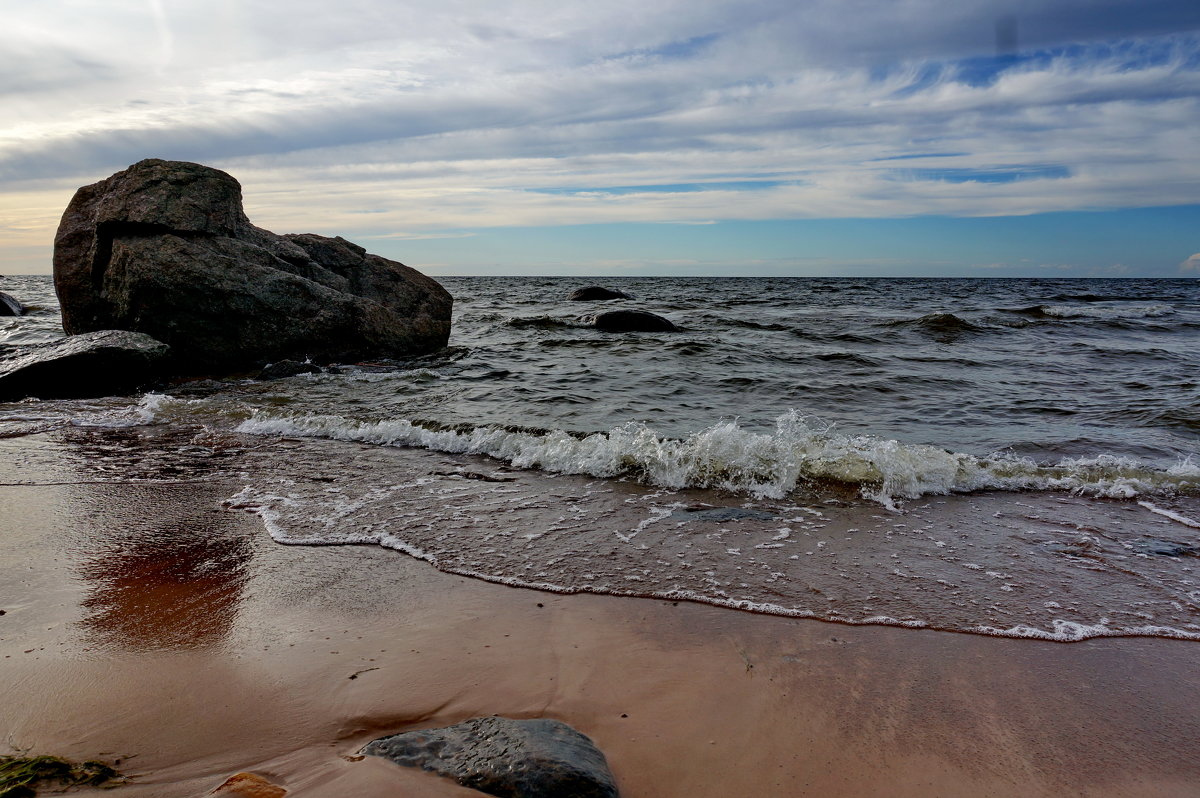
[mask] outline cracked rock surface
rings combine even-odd
[[[67,334],[113,329],[142,332],[171,345],[175,372],[195,374],[246,369],[285,359],[326,363],[431,352],[444,346],[450,331],[451,297],[437,282],[402,264],[369,253],[347,240],[310,234],[278,235],[252,225],[243,211],[240,183],[227,173],[199,164],[148,159],[97,183],[79,189],[65,211],[55,239],[54,276]]]

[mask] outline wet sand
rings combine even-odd
[[[258,517],[221,506],[242,484],[235,478],[177,477],[141,483],[91,481],[54,434],[0,440],[0,713],[6,747],[78,758],[118,758],[131,779],[116,795],[196,797],[239,770],[253,770],[303,796],[479,795],[443,780],[372,759],[349,761],[362,744],[384,734],[491,714],[562,719],[592,737],[607,756],[624,796],[1061,796],[1192,796],[1200,790],[1200,643],[1147,637],[1099,639],[1067,644],[766,616],[686,602],[536,592],[445,574],[403,554],[372,546],[306,547],[273,543]]]

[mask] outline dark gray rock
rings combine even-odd
[[[284,360],[269,364],[262,369],[258,376],[258,380],[273,380],[311,373],[320,373],[322,369],[311,363],[303,363],[292,360]]]
[[[42,398],[85,398],[129,393],[153,383],[158,376],[169,352],[167,345],[143,334],[117,330],[107,330],[73,336],[47,343],[10,348],[0,355],[0,401],[9,401],[32,396]]]
[[[25,309],[21,302],[20,302],[6,293],[0,292],[0,316],[19,316],[24,315]]]
[[[666,318],[645,311],[619,310],[600,313],[590,317],[590,324],[597,329],[608,332],[674,332],[680,329]]]
[[[450,330],[451,297],[437,282],[404,265],[372,254],[343,239],[307,234],[280,236],[253,226],[242,211],[240,184],[227,173],[197,164],[150,159],[76,192],[62,218],[55,240],[54,275],[67,333],[113,328],[143,332],[171,345],[177,373],[196,374],[245,370],[283,359],[350,362],[366,358],[420,354],[444,347]]]
[[[616,798],[618,792],[604,756],[587,737],[562,722],[548,719],[517,720],[490,717],[472,719],[446,728],[409,732],[375,740],[362,749],[362,753],[383,757],[405,767],[417,767],[455,779],[459,784],[488,794],[510,798]]]
[[[568,298],[569,301],[586,301],[620,299],[627,299],[631,298],[629,295],[617,290],[613,290],[598,286],[591,286],[575,290]]]

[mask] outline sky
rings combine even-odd
[[[49,273],[54,232],[73,191],[148,157],[196,161],[226,170],[242,183],[248,216],[267,230],[339,235],[435,276],[456,274],[909,276],[1200,277],[1200,3],[1195,0],[653,0],[293,0],[285,6],[260,0],[41,0],[6,4],[0,36],[0,273]]]

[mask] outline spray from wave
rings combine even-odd
[[[1187,459],[1168,469],[1156,469],[1134,458],[1109,455],[1067,459],[1048,466],[1017,456],[982,457],[867,435],[844,435],[810,416],[792,410],[778,417],[774,434],[749,432],[732,419],[681,439],[665,437],[644,424],[631,422],[602,433],[576,436],[563,431],[522,430],[492,426],[441,428],[408,420],[357,421],[338,416],[276,415],[261,411],[235,427],[240,433],[325,438],[389,446],[409,446],[453,453],[489,455],[519,468],[611,478],[623,477],[666,488],[717,488],[764,498],[784,498],[799,489],[834,485],[854,488],[863,497],[891,508],[896,500],[983,490],[1054,490],[1113,499],[1200,491],[1200,468]]]
[[[1175,311],[1172,305],[1160,303],[1133,305],[1054,305],[1044,304],[1015,309],[1006,309],[1008,312],[1049,319],[1082,319],[1113,320],[1151,318],[1157,318],[1173,314]]]

